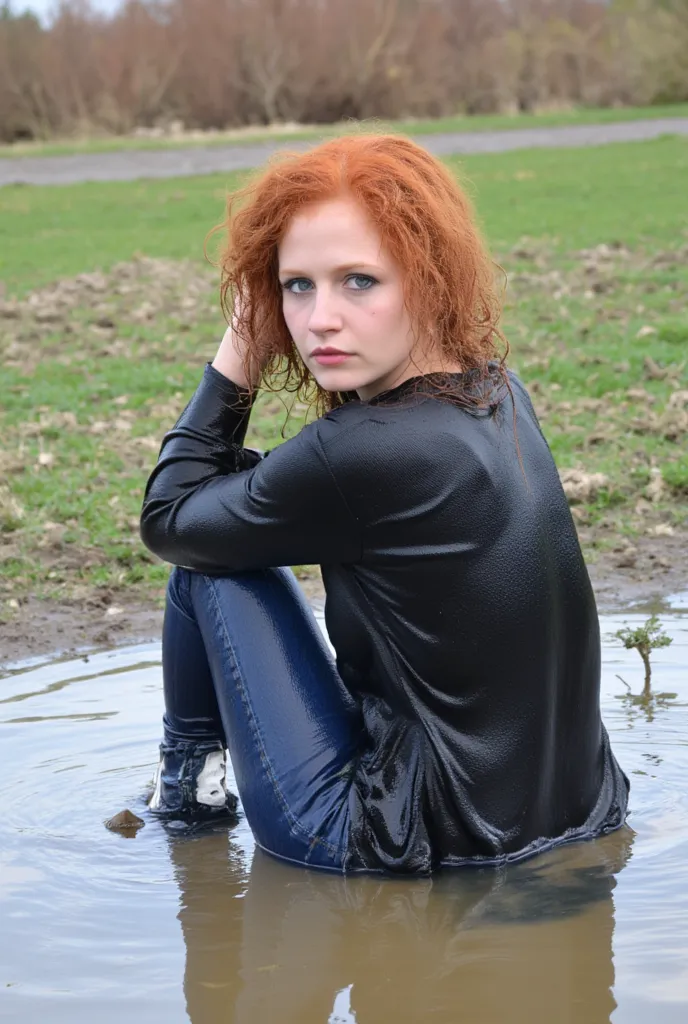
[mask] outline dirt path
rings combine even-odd
[[[263,164],[271,154],[281,148],[306,150],[318,141],[308,140],[283,143],[194,147],[180,149],[127,151],[46,157],[27,157],[0,160],[0,186],[12,184],[67,184],[88,181],[122,181],[143,178],[165,178],[216,173],[255,167]],[[649,140],[664,134],[688,135],[688,118],[667,118],[655,120],[587,125],[415,136],[416,140],[437,156],[459,154],[500,152],[521,149],[594,146],[614,142]]]

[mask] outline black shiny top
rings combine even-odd
[[[621,826],[625,818],[628,784],[611,751],[599,710],[600,640],[596,605],[566,498],[526,390],[516,375],[509,373],[516,414],[517,448],[511,397],[480,412],[432,395],[438,375],[419,376],[366,402],[353,398],[261,457],[243,446],[250,413],[249,395],[208,364],[199,387],[173,429],[165,435],[158,462],[147,484],[141,523],[144,544],[166,561],[209,574],[280,565],[320,564],[327,596],[324,616],[342,679],[363,710],[367,738],[352,785],[352,820],[347,867],[425,873],[442,864],[497,862],[525,857],[556,842],[591,837]],[[468,375],[451,374],[457,388],[473,386]]]

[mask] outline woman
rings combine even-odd
[[[559,476],[524,387],[498,357],[498,309],[491,266],[465,196],[445,167],[407,138],[357,134],[276,160],[229,202],[223,269],[223,302],[235,301],[233,322],[178,423],[166,434],[145,494],[140,531],[148,548],[172,565],[163,631],[164,731],[152,810],[163,817],[201,819],[234,812],[236,801],[224,785],[224,749],[228,747],[244,811],[259,846],[282,859],[331,870],[428,873],[442,866],[493,864],[522,859],[559,843],[598,836],[624,824],[629,783],[614,759],[599,711],[600,638],[593,594]],[[285,387],[316,388],[318,418],[264,456],[243,446],[255,390],[282,366]],[[327,596],[325,618],[336,664],[288,567],[319,563]]]

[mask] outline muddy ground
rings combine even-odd
[[[0,624],[0,667],[42,655],[74,653],[84,648],[103,649],[160,639],[163,616],[162,609],[141,601],[140,594],[128,596],[126,590],[113,593],[103,588],[85,599],[40,600],[32,597],[22,598],[18,608],[12,610]],[[303,589],[315,607],[322,606],[324,593],[320,579],[300,581]]]
[[[0,665],[54,653],[117,646],[160,637],[166,569],[144,549],[137,534],[142,488],[153,466],[163,432],[173,424],[196,384],[206,335],[216,346],[217,317],[213,278],[188,264],[142,258],[102,274],[83,274],[17,299],[0,300],[0,355],[7,376],[0,453]],[[685,461],[688,413],[684,318],[688,245],[669,251],[633,252],[617,244],[560,256],[531,241],[506,255],[512,266],[510,324],[518,366],[533,395],[536,410],[565,467],[560,470],[601,610],[621,610],[638,603],[661,610],[663,597],[688,589],[688,465]],[[248,442],[267,449],[279,442],[284,409],[269,393],[257,402],[251,421],[255,436]],[[301,581],[314,604],[325,599],[318,576]]]
[[[0,665],[13,663],[37,656],[74,653],[82,649],[111,648],[161,638],[163,611],[119,590],[114,597],[109,591],[102,591],[85,600],[61,601],[26,599],[8,620],[0,624]],[[601,553],[589,569],[600,612],[627,610],[631,604],[651,610],[661,609],[665,598],[688,588],[688,533],[670,536],[636,538],[633,546],[620,544],[618,550]],[[320,578],[301,580],[301,585],[314,608],[322,608],[324,592]]]

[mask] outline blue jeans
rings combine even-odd
[[[313,614],[291,570],[278,568],[209,577],[175,566],[169,578],[163,632],[164,727],[166,740],[221,741],[229,751],[241,803],[258,846],[275,856],[312,867],[343,871],[350,824],[349,793],[362,736],[362,720],[357,706],[344,687],[331,654]]]

